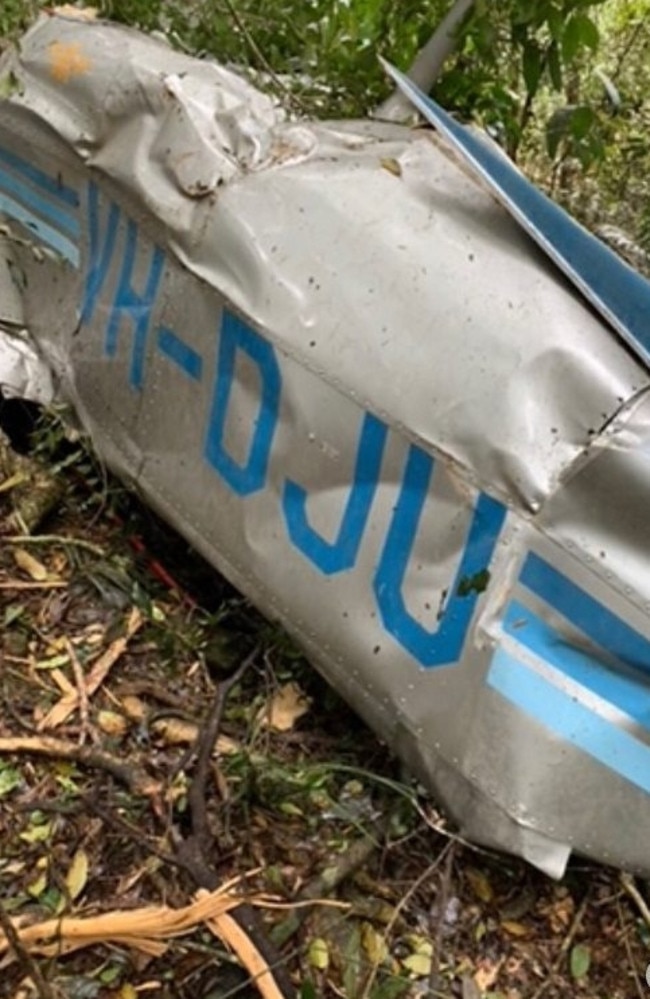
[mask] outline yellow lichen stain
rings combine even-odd
[[[91,60],[83,52],[80,45],[76,43],[53,42],[49,46],[49,53],[50,71],[54,80],[61,83],[66,83],[75,76],[84,75],[91,67]]]
[[[86,21],[94,20],[98,18],[99,12],[98,8],[89,7],[79,8],[71,4],[65,4],[55,7],[51,12],[52,14]]]

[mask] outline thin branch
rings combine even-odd
[[[343,855],[337,858],[335,862],[325,867],[323,871],[306,884],[292,903],[295,907],[285,919],[274,927],[271,933],[271,940],[277,946],[283,946],[300,928],[309,914],[309,902],[331,893],[345,880],[366,863],[378,847],[376,836],[366,834],[351,844]],[[386,829],[389,824],[388,820],[383,823]]]
[[[540,999],[547,989],[551,984],[571,946],[584,917],[590,896],[590,891],[588,889],[581,903],[563,940],[559,951],[548,973],[535,992],[531,999]]]
[[[38,736],[20,736],[0,737],[0,753],[26,753],[67,760],[89,768],[102,770],[110,774],[137,794],[153,797],[160,792],[160,783],[147,775],[143,770],[123,762],[100,749],[76,745],[63,739],[40,735]]]
[[[82,746],[90,734],[89,711],[89,702],[85,679],[82,667],[75,650],[69,638],[65,636],[65,646],[70,661],[77,690],[80,720],[81,724],[79,736],[79,745]]]
[[[269,76],[277,88],[285,97],[295,110],[303,111],[301,103],[295,96],[287,85],[277,74],[262,52],[253,36],[231,0],[223,0],[226,7],[236,26],[242,35],[259,64]]]
[[[622,936],[631,973],[634,979],[637,993],[639,999],[647,999],[647,993],[642,987],[641,981],[632,952],[629,939],[629,929],[625,923],[622,906],[618,894],[615,899],[616,903],[618,917],[622,932]]]
[[[436,907],[436,928],[429,980],[429,991],[433,996],[440,989],[441,981],[440,971],[442,943],[446,914],[450,896],[452,873],[456,847],[452,840],[446,856],[444,868],[440,880],[440,887]]]
[[[64,546],[76,547],[99,556],[104,556],[107,552],[101,547],[85,540],[61,535],[34,535],[24,534],[10,536],[3,539],[6,543],[23,545],[27,544],[40,545],[46,545],[51,544]]]
[[[453,848],[453,841],[449,841],[444,846],[433,863],[427,867],[423,873],[418,877],[395,907],[384,931],[384,939],[388,940],[403,910],[413,896],[420,888],[434,873]],[[379,964],[374,964],[365,984],[361,999],[369,999],[379,968]]]
[[[212,839],[207,816],[206,799],[207,785],[212,758],[219,733],[226,701],[231,689],[238,684],[244,674],[251,666],[259,654],[259,647],[256,647],[228,679],[219,683],[215,697],[197,742],[197,760],[195,772],[188,793],[188,802],[192,823],[192,834],[204,850]]]
[[[32,980],[40,999],[58,999],[54,989],[45,979],[38,964],[23,944],[1,901],[0,902],[0,925],[16,957],[26,974]]]
[[[620,882],[627,893],[635,903],[647,926],[650,928],[650,907],[637,887],[632,876],[626,872],[620,873]]]
[[[631,50],[638,40],[641,34],[646,28],[646,18],[641,16],[634,26],[627,41],[617,59],[616,65],[611,75],[612,80],[616,80],[621,73],[626,60]]]
[[[177,859],[191,875],[197,885],[212,891],[219,885],[219,879],[208,859],[208,853],[213,843],[208,820],[206,799],[211,762],[218,736],[226,700],[230,692],[259,655],[259,648],[255,648],[234,673],[226,680],[220,683],[196,744],[197,764],[188,795],[188,804],[191,818],[192,834],[176,846]],[[248,937],[272,974],[274,984],[284,999],[294,999],[295,990],[285,967],[285,963],[269,939],[253,906],[243,901],[230,915],[240,928]]]

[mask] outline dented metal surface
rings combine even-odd
[[[61,395],[73,404],[101,454],[238,586],[293,633],[322,672],[433,789],[469,837],[519,854],[558,876],[572,850],[650,873],[646,829],[650,813],[650,538],[645,522],[650,489],[649,372],[433,132],[373,122],[288,123],[268,99],[224,69],[172,51],[162,43],[113,25],[47,16],[0,65],[9,96],[0,102],[0,210],[10,235],[5,261],[26,327]]]

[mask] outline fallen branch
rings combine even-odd
[[[204,856],[206,850],[212,839],[207,816],[206,795],[211,763],[218,737],[226,701],[231,690],[238,684],[242,677],[254,662],[259,652],[259,648],[255,648],[230,677],[218,684],[217,691],[208,715],[200,731],[196,746],[196,768],[188,794],[188,802],[192,823],[192,835]]]
[[[14,945],[9,938],[11,933],[24,952],[52,957],[97,944],[118,943],[158,956],[166,950],[166,940],[187,934],[201,924],[214,919],[238,906],[241,900],[232,890],[241,879],[234,879],[213,892],[201,892],[190,905],[177,909],[166,906],[155,906],[123,911],[119,910],[85,917],[61,916],[27,926],[21,925],[22,919],[11,920],[7,917],[12,930],[4,929],[0,939],[0,955],[7,953]]]
[[[207,924],[210,930],[232,949],[248,972],[264,999],[285,999],[285,993],[280,990],[265,958],[252,941],[249,934],[244,931],[235,917],[236,913],[224,913],[207,920]]]
[[[208,778],[226,701],[230,692],[254,662],[259,652],[257,647],[230,677],[219,684],[211,707],[201,728],[195,749],[197,762],[195,772],[188,793],[188,803],[191,819],[192,834],[177,846],[177,859],[190,872],[198,887],[212,891],[218,886],[218,878],[207,857],[213,842],[207,814],[207,796]],[[221,925],[221,933],[231,931],[231,945],[249,971],[253,967],[258,969],[261,961],[265,972],[263,977],[254,979],[265,999],[292,999],[295,991],[280,956],[269,940],[252,905],[244,901],[231,916],[237,927],[236,933],[229,922]],[[241,954],[238,949],[242,947],[242,940],[248,941]]]
[[[131,789],[135,793],[150,797],[156,796],[161,790],[161,784],[137,767],[124,763],[102,750],[74,744],[66,740],[54,737],[38,735],[39,736],[18,736],[0,737],[0,753],[28,753],[71,761],[90,768],[104,770]]]
[[[157,958],[166,952],[168,940],[188,934],[203,924],[236,954],[264,999],[285,999],[265,958],[235,916],[242,899],[234,891],[243,878],[234,878],[213,892],[200,890],[190,905],[176,909],[166,906],[152,906],[134,910],[116,911],[83,917],[63,916],[26,926],[22,918],[12,920],[0,906],[0,956],[5,955],[2,965],[18,959],[37,986],[41,999],[57,999],[44,979],[31,955],[38,954],[47,957],[56,957],[99,944],[119,944]],[[246,903],[261,906],[281,904],[260,894]],[[259,873],[253,870],[248,876]]]
[[[54,991],[43,975],[38,965],[21,940],[18,932],[0,901],[0,926],[3,932],[7,946],[13,951],[13,958],[19,962],[25,974],[32,981],[40,999],[57,999]]]

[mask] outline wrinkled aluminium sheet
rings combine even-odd
[[[63,397],[72,403],[103,457],[267,614],[283,622],[323,673],[435,793],[470,839],[511,851],[559,877],[572,850],[650,874],[650,530],[650,404],[648,367],[623,344],[434,133],[372,122],[291,123],[262,95],[226,70],[174,52],[161,42],[113,25],[46,16],[0,64],[0,206],[7,238],[0,305],[25,327]]]

